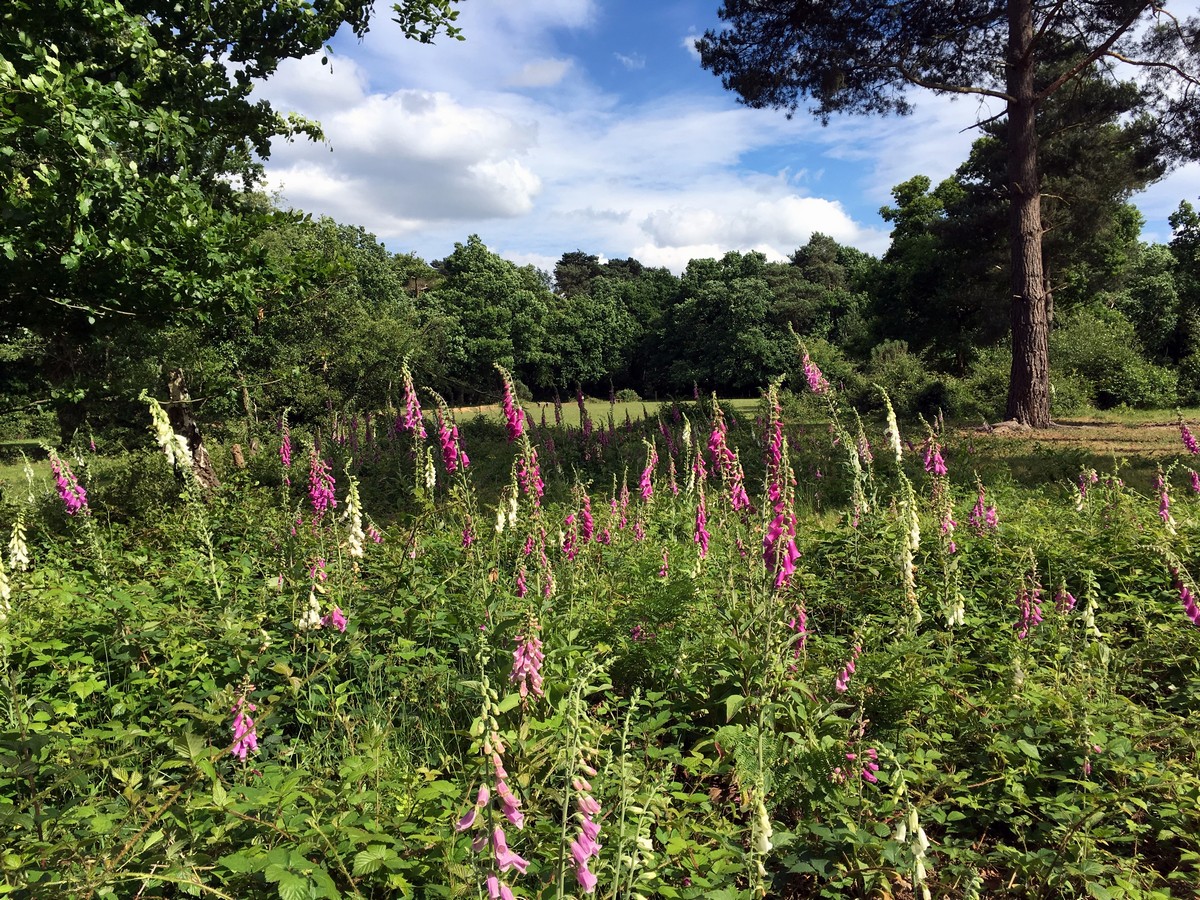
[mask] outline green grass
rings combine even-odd
[[[638,401],[610,403],[602,400],[584,399],[588,415],[596,426],[607,423],[610,412],[618,425],[624,423],[627,415],[636,422],[644,413],[655,414],[662,409],[671,407],[675,401]],[[543,413],[548,426],[555,425],[554,402],[525,402],[523,405],[527,413],[535,423],[541,424]],[[499,405],[458,408],[455,413],[460,419],[481,416],[489,420],[502,421],[502,413]],[[579,427],[581,419],[578,403],[573,399],[565,399],[562,404],[562,417],[564,426]],[[753,412],[761,402],[757,397],[721,401],[742,413]]]

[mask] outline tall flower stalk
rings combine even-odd
[[[512,871],[524,875],[530,862],[509,847],[504,823],[518,830],[523,829],[526,820],[520,800],[510,786],[504,756],[507,748],[499,727],[500,706],[499,696],[492,687],[487,671],[488,653],[485,631],[481,630],[477,658],[480,674],[481,712],[470,730],[481,760],[481,770],[485,773],[470,808],[453,826],[457,832],[473,831],[472,850],[478,855],[490,849],[490,862],[483,866],[487,873],[483,880],[489,897],[495,900],[513,897],[513,892],[501,877]]]

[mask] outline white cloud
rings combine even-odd
[[[893,185],[919,172],[941,178],[963,159],[970,142],[949,139],[972,110],[965,103],[952,107],[923,96],[912,119],[842,119],[825,130],[808,118],[740,107],[697,67],[681,63],[671,87],[634,102],[602,89],[588,72],[589,57],[568,55],[551,39],[554,29],[590,29],[599,12],[591,0],[526,0],[520,3],[463,5],[462,22],[468,42],[444,42],[432,48],[370,40],[333,58],[332,71],[313,59],[286,63],[263,91],[276,105],[321,119],[329,145],[278,145],[268,166],[269,183],[296,207],[366,226],[398,250],[438,259],[469,234],[477,233],[509,258],[549,268],[563,251],[579,248],[607,257],[633,257],[680,271],[690,258],[718,256],[729,250],[760,250],[773,259],[784,259],[817,230],[874,253],[886,249],[887,235],[872,215]],[[607,72],[614,57],[626,66],[644,64],[644,58],[597,46],[590,61]],[[834,191],[872,196],[866,219],[835,198]],[[695,58],[695,32],[682,45]]]
[[[684,50],[698,63],[700,59],[700,53],[695,43],[703,36],[695,32],[690,32],[681,39],[681,44]]]
[[[535,60],[525,64],[518,71],[508,78],[506,82],[509,86],[534,88],[549,87],[556,85],[563,79],[572,66],[572,61],[568,59],[551,59]]]
[[[627,55],[619,52],[614,52],[614,56],[622,65],[626,70],[637,70],[644,69],[646,64],[646,60],[644,56],[640,54]]]
[[[781,256],[807,241],[814,231],[820,231],[842,241],[856,237],[862,229],[851,220],[839,203],[823,199],[790,195],[719,209],[678,206],[653,212],[640,223],[642,229],[658,247],[723,244],[727,249],[769,248]]]
[[[403,235],[421,228],[424,222],[519,216],[530,212],[542,182],[523,159],[536,139],[536,127],[484,108],[463,106],[448,96],[421,91],[402,91],[389,95],[374,94],[324,120],[329,149],[304,143],[276,147],[268,171],[270,186],[281,191],[292,205],[316,212],[329,212],[383,235]]]
[[[336,57],[331,59],[331,65],[321,65],[319,57],[314,55],[298,60],[284,60],[270,82],[269,95],[273,106],[280,111],[295,111],[319,120],[328,115],[355,106],[363,100],[367,92],[367,75],[364,69],[352,59]]]

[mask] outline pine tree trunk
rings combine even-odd
[[[1012,360],[1006,417],[1036,428],[1050,427],[1049,392],[1048,313],[1042,257],[1042,230],[1038,168],[1034,79],[1035,59],[1030,47],[1034,39],[1031,0],[1009,0],[1008,95],[1008,184],[1010,196],[1011,306]]]

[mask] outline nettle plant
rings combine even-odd
[[[886,398],[880,423],[846,409],[803,347],[803,385],[827,411],[821,422],[788,422],[782,383],[769,384],[757,409],[704,402],[593,421],[581,396],[579,426],[535,421],[501,368],[499,418],[462,423],[436,394],[427,414],[406,368],[399,411],[331,411],[329,422],[295,424],[283,413],[263,452],[211,494],[197,486],[186,449],[155,402],[147,401],[160,454],[137,463],[180,498],[144,521],[106,515],[103,484],[65,451],[0,502],[8,544],[0,574],[0,663],[5,671],[5,727],[0,736],[0,813],[10,839],[0,859],[0,882],[9,893],[49,896],[371,897],[1146,897],[1192,896],[1197,887],[1200,781],[1195,772],[1200,625],[1194,576],[1195,480],[1177,461],[1164,463],[1150,497],[1097,470],[1035,492],[978,472],[983,461],[941,420],[901,428]]]

